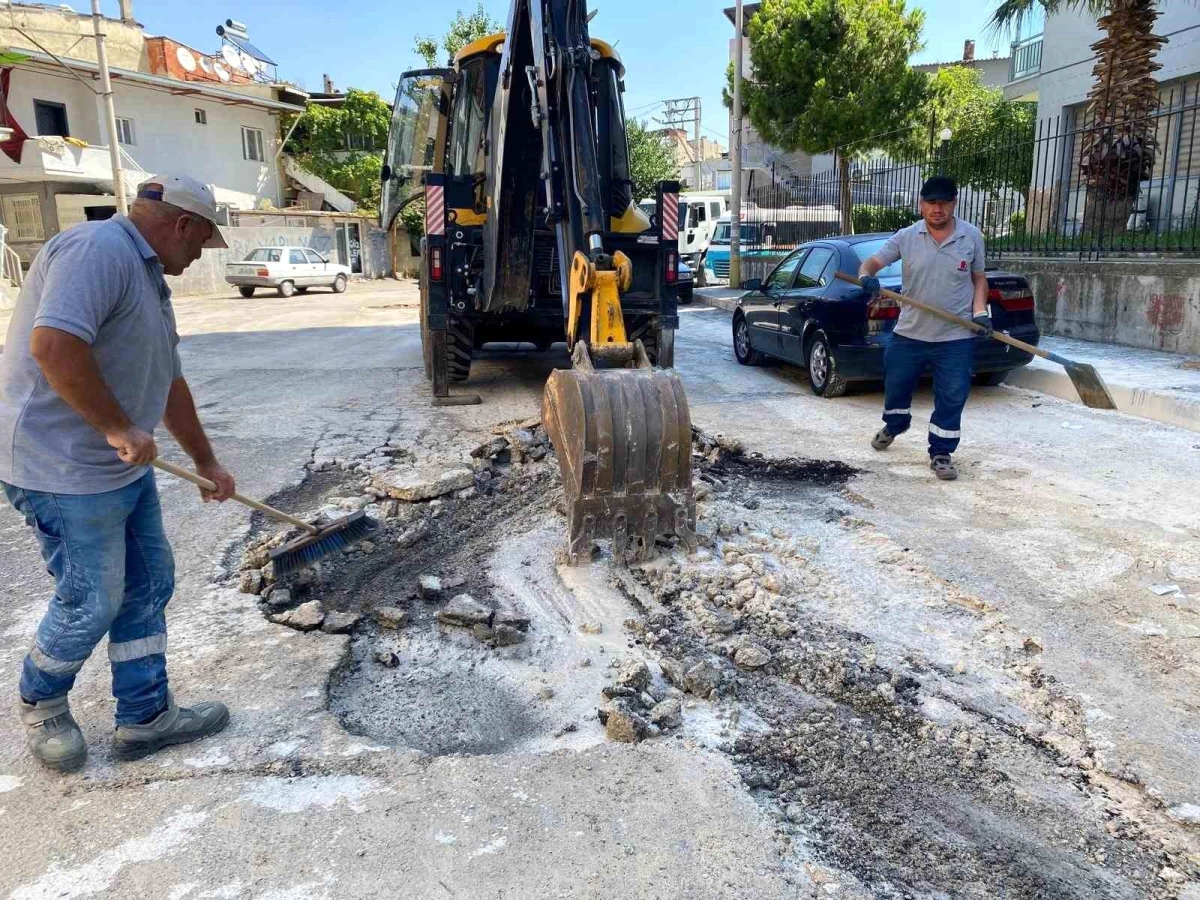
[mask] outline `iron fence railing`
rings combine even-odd
[[[919,189],[926,178],[938,172],[953,176],[959,184],[958,215],[984,231],[989,257],[1023,254],[1096,257],[1178,256],[1200,257],[1200,143],[1196,141],[1200,114],[1200,81],[1165,92],[1155,112],[1132,119],[1097,123],[1082,110],[1014,129],[983,145],[952,139],[908,162],[882,157],[850,160],[848,190],[854,233],[891,232],[918,219]],[[842,233],[842,181],[836,156],[831,169],[805,177],[763,170],[752,172],[745,194],[741,240],[744,270],[755,255],[773,257],[804,242]]]

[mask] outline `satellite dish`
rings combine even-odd
[[[199,57],[199,65],[202,71],[208,74],[213,74],[213,65],[211,60],[207,57]]]
[[[176,50],[176,56],[179,64],[186,72],[194,72],[197,67],[196,58],[188,48],[183,46],[178,46]]]
[[[230,74],[226,68],[219,63],[214,63],[214,69],[215,73],[222,82],[226,82],[230,81]]]
[[[242,68],[251,75],[255,75],[259,70],[259,61],[248,53],[243,51],[240,55],[240,61]]]
[[[221,54],[224,60],[230,69],[235,71],[241,68],[241,60],[240,55],[237,49],[231,45],[222,46]]]

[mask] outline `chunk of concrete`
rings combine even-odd
[[[361,615],[355,613],[334,611],[326,614],[321,627],[322,631],[329,634],[346,634],[351,632],[357,625],[361,619]]]
[[[291,610],[271,616],[272,621],[300,631],[311,631],[320,627],[324,621],[325,615],[320,603],[313,599]]]
[[[772,658],[770,652],[765,648],[756,644],[748,644],[739,648],[734,655],[734,662],[739,668],[751,670],[758,669],[768,664]]]
[[[241,573],[239,584],[239,590],[243,593],[256,595],[261,592],[263,585],[262,573],[257,569],[251,569]]]
[[[472,486],[474,482],[474,474],[470,468],[463,467],[448,470],[428,468],[404,471],[393,471],[376,476],[372,482],[373,489],[380,494],[389,498],[411,502],[432,499]]]
[[[404,610],[394,606],[381,606],[375,608],[372,612],[377,623],[381,628],[396,629],[403,627],[407,619],[407,614]]]
[[[468,594],[464,593],[451,598],[443,608],[436,614],[436,618],[442,623],[466,627],[471,627],[478,624],[489,624],[492,617],[492,610]]]

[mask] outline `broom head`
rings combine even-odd
[[[368,536],[378,527],[378,523],[366,515],[361,509],[321,527],[318,534],[305,534],[271,551],[269,557],[274,566],[276,577],[282,577],[308,566]]]

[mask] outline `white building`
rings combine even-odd
[[[181,171],[212,185],[219,204],[235,209],[275,208],[284,204],[286,180],[278,157],[281,114],[302,112],[307,95],[287,85],[262,83],[243,73],[231,72],[228,64],[166,38],[146,36],[124,1],[121,20],[104,20],[117,120],[117,133],[128,195],[149,173]],[[0,218],[7,229],[6,241],[27,264],[46,240],[79,221],[110,216],[115,208],[107,131],[90,17],[57,7],[13,6],[14,28],[0,19],[0,41],[26,58],[2,70],[0,116],[15,135],[0,146]]]

